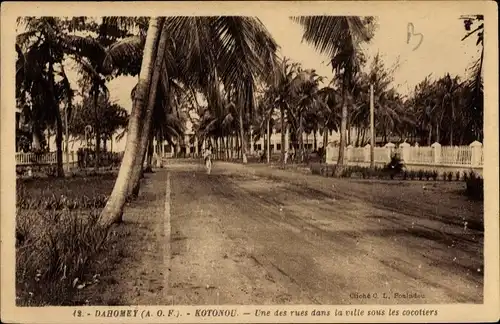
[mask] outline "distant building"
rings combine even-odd
[[[167,155],[173,155],[176,153],[186,157],[200,154],[204,148],[203,144],[193,131],[191,123],[188,123],[188,126],[183,138],[180,141],[179,145],[170,145],[167,141],[163,141],[163,153]],[[256,141],[252,139],[254,133],[250,133],[248,141],[248,149],[247,153],[251,155],[257,155],[266,149],[266,142],[263,135]],[[281,152],[281,133],[275,129],[271,130],[270,150],[271,154],[277,154]],[[304,131],[303,136],[304,147],[308,150],[314,150],[314,133],[307,134]],[[339,140],[339,133],[330,130],[328,137],[328,142],[334,142]],[[318,131],[316,134],[316,149],[323,147],[323,135]],[[288,138],[287,143],[290,150],[294,144],[298,146],[298,142],[293,144],[290,132]],[[155,141],[154,145],[157,147],[157,154],[158,152],[158,147],[161,151],[161,146]],[[177,144],[175,140],[173,144]]]

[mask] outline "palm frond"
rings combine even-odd
[[[111,45],[106,52],[103,61],[103,72],[106,74],[110,74],[114,72],[115,75],[127,74],[128,75],[137,75],[139,74],[142,61],[142,54],[145,43],[145,37],[141,36],[131,36],[118,41]]]

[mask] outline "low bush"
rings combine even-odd
[[[391,161],[386,165],[384,169],[389,175],[392,180],[395,176],[400,174],[403,170],[404,169],[404,165],[403,161],[400,156],[396,153],[391,157]]]
[[[311,173],[315,175],[324,175],[324,169],[325,169],[324,165],[317,163],[312,163],[310,167]]]
[[[476,175],[475,173],[471,172],[467,178],[466,181],[466,195],[473,199],[478,200],[482,200],[484,197],[484,182],[482,177]]]
[[[396,155],[386,166],[382,167],[376,166],[372,168],[364,166],[350,165],[344,166],[342,171],[340,177],[345,178],[381,179],[393,179],[397,178],[403,180],[437,181],[440,180],[445,181],[462,180],[466,182],[472,178],[477,178],[478,176],[472,171],[468,173],[466,172],[455,171],[443,172],[441,173],[436,170],[408,170],[404,169],[404,166]],[[311,173],[316,175],[333,176],[336,166],[337,165],[318,164],[310,164]]]

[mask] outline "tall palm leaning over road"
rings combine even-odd
[[[144,152],[147,141],[140,138],[149,136],[145,126],[149,124],[155,104],[155,98],[148,98],[155,95],[169,96],[168,87],[171,77],[185,84],[187,89],[191,86],[209,97],[218,93],[214,89],[222,84],[225,90],[235,96],[240,122],[240,133],[244,163],[245,159],[245,135],[242,122],[244,115],[250,115],[255,108],[254,91],[256,82],[269,80],[269,71],[275,68],[277,45],[260,21],[252,17],[170,17],[164,18],[154,17],[150,18],[144,49],[140,74],[129,123],[127,141],[124,156],[114,188],[108,201],[100,216],[100,225],[109,226],[120,220],[125,202],[142,167],[142,163],[137,163],[138,159],[144,159]],[[160,42],[165,42],[166,50],[159,51]],[[179,71],[171,76],[172,70]],[[155,65],[161,67],[156,70]]]
[[[146,40],[139,79],[135,96],[134,95],[133,105],[129,119],[126,147],[116,182],[110,197],[107,202],[105,207],[101,213],[99,221],[102,226],[107,227],[117,221],[121,220],[124,205],[128,195],[128,191],[137,154],[139,154],[141,119],[143,115],[144,106],[148,97],[155,54],[156,41],[159,36],[160,30],[159,26],[161,19],[157,17],[152,17],[149,22],[149,26]]]
[[[359,56],[361,52],[360,44],[364,42],[369,42],[373,36],[373,29],[374,17],[328,16],[299,16],[290,18],[301,25],[304,29],[303,39],[307,42],[311,44],[322,53],[329,55],[331,60],[332,68],[336,75],[342,79],[341,93],[342,99],[342,115],[340,131],[340,141],[339,154],[335,173],[337,176],[341,174],[344,163],[344,149],[346,145],[346,137],[348,110],[347,104],[348,91],[351,87],[353,76],[359,71]]]

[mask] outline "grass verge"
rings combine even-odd
[[[57,306],[85,304],[85,300],[81,300],[80,295],[84,288],[99,283],[101,275],[94,271],[94,261],[110,251],[109,248],[114,245],[114,249],[120,249],[120,244],[113,244],[113,240],[120,240],[115,234],[111,239],[108,232],[97,225],[98,217],[113,187],[115,176],[101,174],[89,177],[77,177],[62,179],[33,179],[17,181],[16,222],[16,305],[21,306],[42,306],[53,305]]]

